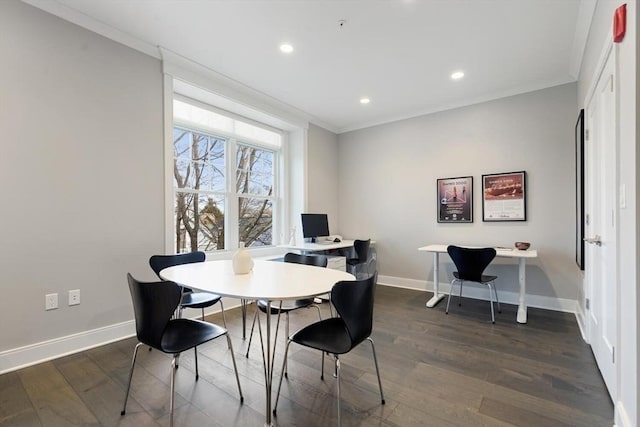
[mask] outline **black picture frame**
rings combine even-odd
[[[437,179],[437,185],[436,189],[437,197],[437,223],[473,223],[473,176],[465,176],[465,177],[443,178]]]
[[[483,222],[489,222],[526,221],[526,171],[517,171],[482,175],[482,198]]]
[[[584,148],[584,136],[585,132],[584,119],[584,109],[581,109],[575,126],[575,168],[576,174],[575,178],[576,194],[576,239],[575,243],[576,249],[576,263],[582,271],[585,267],[585,245],[584,241],[585,219],[584,192],[584,169],[585,163]]]

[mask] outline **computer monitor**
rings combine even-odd
[[[301,215],[303,235],[304,238],[312,238],[311,242],[315,242],[316,238],[320,236],[329,236],[328,218],[327,214],[322,214],[302,213]]]

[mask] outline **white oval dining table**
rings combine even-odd
[[[291,300],[312,297],[328,293],[336,282],[354,280],[354,276],[347,272],[319,267],[265,260],[255,260],[253,270],[247,274],[234,274],[231,260],[216,260],[199,263],[187,264],[170,267],[161,271],[160,275],[163,279],[172,281],[187,287],[228,297],[238,298],[242,300],[267,300],[267,313],[271,311],[271,304],[283,300]],[[272,425],[271,397],[275,352],[277,339],[273,339],[273,348],[271,344],[271,316],[266,316],[266,340],[262,343],[265,372],[266,404],[266,414],[265,425]]]

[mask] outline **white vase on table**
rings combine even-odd
[[[235,253],[232,259],[232,264],[233,270],[235,274],[246,274],[250,273],[253,267],[253,260],[251,256],[246,249],[244,242],[240,242],[239,248]]]

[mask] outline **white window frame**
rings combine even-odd
[[[236,156],[238,144],[273,152],[273,193],[271,197],[255,195],[251,195],[252,198],[272,199],[272,245],[249,248],[249,250],[256,250],[275,247],[281,241],[282,231],[287,223],[283,198],[286,193],[282,187],[284,166],[286,154],[286,133],[281,130],[245,117],[220,109],[216,107],[173,92],[165,104],[166,117],[171,117],[170,123],[164,128],[168,135],[173,135],[173,130],[176,126],[226,139],[225,150],[225,176],[226,182],[224,194],[225,204],[225,250],[210,252],[214,254],[231,252],[237,250],[239,237],[239,215],[238,206],[240,197],[235,186],[237,169]],[[173,99],[178,100],[209,111],[279,134],[282,142],[278,148],[260,141],[188,122],[175,119],[173,112]],[[175,253],[175,193],[173,172],[174,150],[172,136],[166,141],[165,158],[165,176],[167,182],[165,186],[167,206],[166,211],[167,236],[165,242],[167,253]],[[223,194],[219,192],[211,192],[217,194]]]

